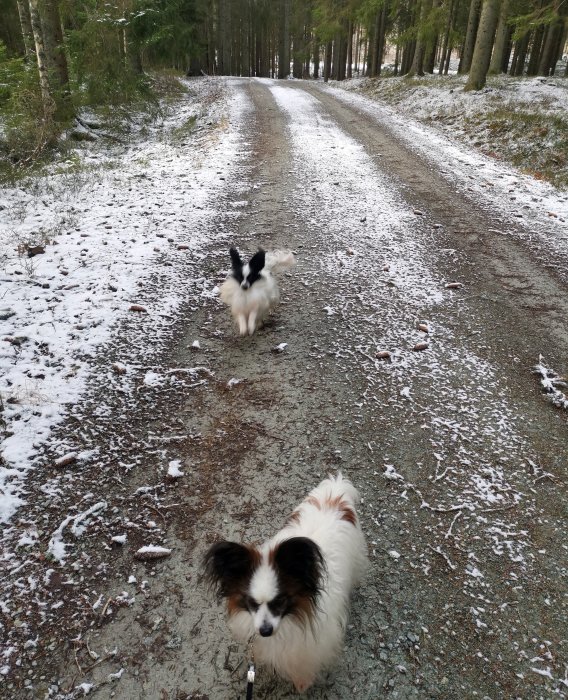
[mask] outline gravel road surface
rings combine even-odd
[[[369,546],[370,568],[354,596],[343,656],[305,697],[316,699],[439,698],[443,700],[566,697],[568,692],[568,524],[566,504],[567,412],[551,405],[532,370],[542,354],[548,366],[566,372],[568,353],[568,260],[557,253],[554,259],[526,244],[521,222],[489,199],[482,201],[398,139],[391,128],[318,86],[306,82],[233,79],[227,85],[244,102],[244,118],[232,126],[241,141],[242,180],[227,182],[218,238],[199,262],[200,282],[190,282],[195,293],[155,371],[178,377],[177,383],[141,385],[135,402],[114,401],[85,442],[97,440],[101,455],[122,449],[122,459],[140,465],[120,477],[115,501],[110,481],[99,486],[120,524],[151,519],[159,537],[129,535],[128,545],[98,552],[93,540],[85,586],[96,579],[102,595],[96,619],[37,663],[46,665],[44,681],[32,692],[20,687],[20,697],[43,697],[52,683],[51,697],[78,697],[88,689],[93,697],[152,700],[245,697],[246,651],[229,638],[222,609],[200,582],[201,557],[218,537],[257,542],[272,535],[306,493],[326,475],[341,469],[362,492],[360,515]],[[298,265],[281,277],[282,304],[263,329],[250,338],[240,338],[213,291],[229,268],[229,243],[250,254],[258,247],[293,249]],[[255,698],[294,698],[291,685],[258,670]],[[172,556],[148,562],[135,561],[132,555],[142,543],[170,547]],[[169,479],[156,465],[178,460],[183,478]],[[96,391],[82,409],[86,416],[96,403]],[[115,378],[108,392],[120,396]],[[126,351],[117,340],[116,358]]]

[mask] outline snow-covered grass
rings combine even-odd
[[[25,480],[53,428],[64,417],[66,407],[76,402],[83,391],[97,353],[119,321],[129,315],[143,316],[159,336],[183,301],[185,289],[177,261],[184,257],[198,258],[201,246],[217,233],[209,229],[217,205],[216,194],[234,174],[239,155],[235,138],[229,135],[218,141],[227,129],[227,113],[237,119],[244,108],[243,99],[229,92],[229,105],[223,84],[206,79],[189,81],[190,90],[176,101],[175,109],[162,109],[159,121],[139,125],[129,144],[83,145],[73,156],[52,166],[47,173],[0,192],[0,391],[4,432],[0,455],[0,521],[7,522],[25,499]],[[149,277],[158,274],[161,281],[161,296],[150,306],[141,303]],[[193,130],[191,144],[184,138]],[[118,374],[127,368],[113,367]]]
[[[380,79],[359,78],[334,84],[343,89],[359,93],[394,107],[402,114],[435,126],[495,159],[511,163],[532,176],[549,181],[560,187],[568,187],[568,80],[560,77],[532,77],[514,78],[506,76],[489,77],[486,88],[478,92],[463,92],[466,76],[450,76],[428,75],[414,78],[389,77]]]

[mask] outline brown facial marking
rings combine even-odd
[[[243,598],[241,594],[237,593],[232,595],[227,598],[227,610],[229,615],[234,615],[242,611],[246,610],[243,604]]]

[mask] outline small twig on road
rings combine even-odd
[[[103,609],[100,614],[100,619],[103,619],[107,609],[112,600],[113,600],[112,597],[109,597],[103,608]]]
[[[370,360],[374,365],[378,364],[377,361],[377,359],[372,357],[368,354],[359,348],[357,348],[357,351],[366,358]]]
[[[199,627],[203,618],[203,613],[201,613],[200,617],[190,630],[190,635],[193,636],[199,631]]]
[[[84,675],[84,672],[80,664],[77,656],[77,652],[79,647],[75,647],[74,654],[75,662],[80,674],[80,675]]]
[[[548,478],[554,483],[556,483],[556,479],[550,472],[546,472],[540,465],[541,464],[537,465],[533,460],[527,458],[527,464],[531,467],[535,485],[539,480]]]
[[[185,435],[160,436],[155,436],[153,435],[149,436],[149,441],[162,442],[169,442],[182,441],[190,438],[197,437],[190,434],[183,434]]]
[[[116,656],[116,652],[115,651],[107,653],[104,657],[101,657],[91,665],[85,669],[84,674],[89,673],[92,669],[108,660],[115,657]]]
[[[428,546],[432,551],[436,553],[444,559],[451,570],[456,570],[457,566],[457,565],[453,564],[447,555],[442,551],[440,547],[436,548],[429,544]]]
[[[85,638],[85,645],[89,654],[89,655],[92,659],[97,660],[101,657],[91,650],[88,644],[88,642]]]
[[[463,511],[460,509],[456,514],[452,521],[448,530],[445,536],[446,539],[450,537],[452,533],[452,529],[454,525],[457,520],[462,514]]]
[[[548,479],[552,481],[553,483],[557,483],[555,478],[552,474],[548,473],[544,473],[535,479],[535,483],[543,479]]]
[[[450,466],[447,466],[441,474],[436,473],[436,474],[433,480],[433,484],[440,480],[444,478],[450,469]]]
[[[412,491],[420,498],[421,502],[420,508],[429,510],[433,512],[442,513],[450,513],[458,511],[462,511],[465,507],[471,509],[471,507],[465,505],[467,504],[462,504],[445,508],[436,506],[432,506],[427,502],[425,500],[420,490],[412,484],[405,481],[404,484],[406,487]]]
[[[512,503],[507,505],[490,509],[486,509],[480,510],[480,512],[485,513],[490,513],[504,511],[509,510],[517,506],[517,503]]]
[[[150,509],[159,515],[162,519],[164,526],[167,527],[167,522],[165,517],[163,513],[153,506],[147,503],[144,503],[143,506]]]
[[[431,506],[425,502],[420,506],[422,507],[438,513],[450,513],[463,510],[465,506],[464,504],[455,506],[451,506],[447,508],[444,508],[435,506]]]

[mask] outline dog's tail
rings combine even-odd
[[[342,473],[338,472],[336,476],[330,475],[329,479],[331,490],[334,495],[342,494],[344,498],[350,500],[353,505],[357,505],[360,501],[360,495],[357,489],[348,478],[344,477]]]
[[[273,251],[267,252],[266,256],[265,267],[268,271],[274,274],[277,274],[291,268],[297,263],[294,254],[290,251],[283,251],[277,250]]]

